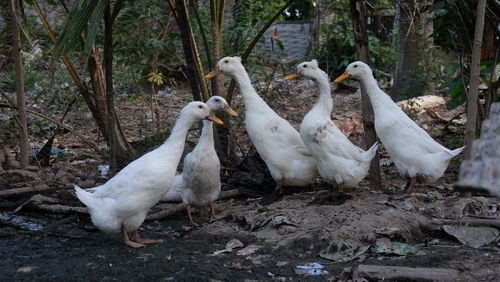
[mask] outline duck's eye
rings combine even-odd
[[[356,68],[359,66],[357,65],[352,66],[355,68]]]
[[[226,64],[230,62],[228,60],[224,60],[224,64],[225,62]]]
[[[307,68],[307,64],[306,64],[302,66],[305,68]]]
[[[199,105],[198,108],[201,109],[204,107],[201,105]]]
[[[215,99],[216,102],[220,102],[220,100],[219,99]]]

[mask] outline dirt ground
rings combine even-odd
[[[304,189],[288,188],[284,198],[269,205],[260,204],[272,185],[266,172],[248,173],[247,168],[255,163],[251,160],[237,167],[226,167],[223,172],[224,190],[240,189],[244,195],[217,201],[218,211],[226,216],[221,220],[192,228],[184,212],[160,220],[146,221],[139,231],[143,237],[161,240],[158,244],[132,250],[121,243],[119,235],[100,232],[91,223],[88,216],[79,210],[52,213],[30,200],[33,195],[40,194],[50,198],[44,204],[52,207],[58,204],[75,207],[82,207],[72,193],[73,183],[87,188],[106,181],[99,169],[104,160],[67,131],[58,137],[58,144],[70,152],[52,160],[51,167],[20,172],[5,166],[0,181],[0,191],[22,187],[54,187],[58,189],[0,198],[0,281],[53,281],[60,278],[69,281],[135,280],[214,281],[341,281],[355,280],[358,264],[452,269],[458,271],[457,281],[497,281],[500,276],[500,250],[497,238],[479,249],[466,246],[443,230],[443,224],[435,223],[436,219],[459,220],[464,218],[498,220],[500,207],[498,200],[489,196],[476,193],[465,197],[452,189],[459,167],[459,160],[452,161],[446,175],[436,183],[419,183],[412,197],[399,199],[371,188],[367,179],[357,188],[323,202],[316,201],[329,187],[319,181]],[[271,106],[297,127],[317,96],[312,82],[300,81],[287,84],[278,78],[270,84],[256,84],[257,89]],[[440,97],[430,106],[412,108],[415,103],[407,103],[407,112],[444,145],[453,148],[461,146],[461,140],[454,130],[461,122],[453,119],[461,110],[445,111]],[[348,94],[334,95],[335,107],[333,117],[338,126],[354,143],[363,144],[359,92],[343,91]],[[154,132],[144,104],[117,99],[118,113],[124,129],[132,142]],[[165,126],[171,125],[178,111],[188,99],[189,89],[181,87],[159,98]],[[244,160],[251,146],[244,130],[242,97],[236,96],[232,106],[242,115],[232,120],[232,130],[236,137],[237,156]],[[105,146],[87,112],[71,112],[67,123],[101,147]],[[404,181],[397,173],[386,153],[381,149],[382,176],[384,184],[389,191],[404,186]],[[376,248],[380,242],[405,244],[405,254],[383,253]],[[151,213],[175,207],[174,203],[161,203]],[[206,222],[205,211],[195,211],[195,221]],[[196,129],[188,135],[188,144],[196,144],[197,134]],[[239,246],[221,253],[230,242]],[[43,144],[41,139],[31,145]]]

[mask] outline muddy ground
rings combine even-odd
[[[371,192],[365,183],[360,191],[350,193],[352,198],[339,205],[313,203],[313,199],[325,192],[320,184],[309,191],[287,195],[281,200],[266,206],[259,205],[259,198],[251,199],[240,197],[218,201],[218,209],[226,218],[210,224],[205,222],[201,227],[191,227],[184,212],[163,220],[145,222],[140,231],[144,238],[160,239],[158,244],[138,249],[129,248],[121,244],[119,235],[102,233],[94,228],[86,215],[51,215],[30,211],[15,213],[3,210],[0,231],[0,276],[5,281],[53,281],[58,278],[70,281],[125,280],[226,281],[256,280],[261,281],[331,281],[352,279],[349,270],[360,264],[454,269],[460,272],[458,281],[497,281],[500,274],[500,252],[496,242],[478,249],[465,246],[430,223],[429,218],[452,211],[453,205],[447,210],[442,208],[462,200],[457,194],[440,200],[436,199],[442,192],[428,194],[420,193],[403,200],[395,199],[382,193]],[[416,252],[401,256],[380,254],[370,249],[348,262],[335,262],[321,257],[332,243],[339,245],[339,240],[358,242],[371,247],[377,239],[385,237],[393,241],[404,242],[415,248]],[[309,275],[300,272],[296,267],[315,262],[325,265],[320,275]],[[213,255],[216,251],[225,249],[226,244],[233,239],[237,239],[244,245],[229,252]],[[206,216],[202,210],[195,213],[195,221],[206,222]],[[237,253],[249,246],[256,251],[243,254]],[[462,213],[470,213],[474,203],[473,199]],[[419,185],[419,193],[429,186]],[[394,231],[389,233],[381,229],[390,229]]]
[[[247,158],[251,144],[244,131],[243,114],[232,120],[231,130],[235,138],[237,163],[244,161],[241,166],[225,166],[223,171],[224,189],[240,189],[243,195],[218,201],[218,210],[226,217],[216,222],[196,227],[190,225],[184,211],[156,221],[147,221],[140,230],[143,237],[160,240],[158,244],[132,250],[122,244],[119,235],[102,233],[94,228],[84,210],[48,212],[47,208],[61,204],[73,207],[82,207],[72,193],[73,184],[90,188],[106,181],[99,166],[105,164],[105,160],[68,131],[60,134],[55,145],[68,150],[63,156],[53,157],[48,168],[32,167],[28,170],[20,170],[1,163],[0,191],[24,187],[54,188],[46,191],[18,194],[0,199],[0,281],[53,281],[57,279],[68,281],[127,280],[222,281],[345,281],[356,278],[357,265],[386,265],[450,269],[458,271],[457,281],[497,281],[500,276],[500,251],[497,238],[477,249],[464,245],[443,230],[443,224],[435,223],[435,219],[499,220],[499,201],[490,196],[474,193],[465,197],[453,189],[461,159],[453,160],[444,178],[433,184],[418,184],[412,197],[400,199],[373,189],[365,179],[358,188],[324,201],[317,202],[329,187],[320,181],[304,189],[287,189],[284,199],[267,205],[260,204],[274,185],[265,171],[248,171],[256,162]],[[255,85],[266,101],[284,117],[297,127],[317,96],[312,81],[301,81],[287,84],[280,78],[269,84]],[[464,109],[445,111],[443,98],[436,97],[430,106],[404,109],[438,141],[450,148],[460,147],[463,142],[457,131],[463,122],[458,114]],[[332,117],[342,131],[356,144],[362,144],[363,130],[361,124],[360,93],[347,91],[343,94],[334,95],[335,109]],[[118,114],[129,140],[134,141],[154,133],[154,124],[144,104],[117,98]],[[189,90],[185,85],[158,98],[166,129],[172,124],[177,112],[189,99]],[[68,115],[67,124],[84,135],[102,149],[106,146],[96,130],[89,113],[83,108]],[[383,184],[392,192],[405,185],[404,180],[398,175],[383,148],[381,154]],[[382,253],[373,247],[382,242],[408,244],[404,254]],[[232,239],[238,239],[242,245],[229,252],[213,253],[224,249]],[[197,142],[197,133],[194,129],[188,136],[188,150]],[[239,112],[243,113],[242,97],[236,96],[232,106]],[[167,210],[178,205],[162,203],[151,212]],[[311,263],[318,263],[325,268],[308,270],[299,269]],[[38,194],[45,196],[44,202],[30,202],[30,198]],[[205,212],[196,211],[195,220],[205,222]],[[43,145],[43,139],[32,138],[32,147]]]

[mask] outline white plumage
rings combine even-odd
[[[211,210],[211,221],[215,216],[213,203],[219,196],[221,191],[220,172],[220,162],[214,147],[213,124],[211,121],[203,121],[203,129],[198,143],[193,150],[185,156],[183,164],[183,172],[175,177],[173,184],[163,198],[166,201],[182,201],[187,204],[188,215],[191,222],[196,225],[191,216],[191,206],[199,207],[210,206]],[[235,111],[230,108],[226,100],[219,96],[213,96],[206,103],[212,111],[225,111],[232,115],[237,115]]]
[[[277,182],[276,189],[282,194],[282,185],[299,186],[304,186],[310,184],[317,178],[318,174],[316,162],[302,141],[299,132],[287,121],[274,112],[256,92],[251,83],[248,75],[239,57],[225,57],[220,60],[215,69],[229,75],[235,79],[238,85],[245,104],[245,124],[247,132],[253,143],[256,149],[268,167],[273,178]]]
[[[316,60],[311,61],[299,64],[297,68],[299,74],[314,80],[318,86],[320,95],[318,100],[312,109],[307,113],[302,122],[300,130],[301,137],[307,147],[317,161],[319,172],[322,178],[330,184],[336,184],[347,187],[354,187],[358,185],[360,181],[368,175],[371,161],[377,152],[378,144],[374,144],[367,152],[352,143],[339,129],[331,119],[331,112],[333,108],[333,101],[331,97],[329,79],[326,73],[319,68]],[[290,75],[285,78],[292,78],[298,75]]]
[[[219,120],[211,116],[211,112],[206,104],[199,102],[191,102],[183,108],[169,138],[158,148],[133,161],[107,182],[100,186],[91,189],[92,193],[83,190],[75,186],[76,195],[80,201],[88,207],[93,224],[99,229],[106,232],[122,232],[124,241],[128,245],[135,247],[143,246],[142,243],[150,243],[150,240],[143,240],[138,237],[137,230],[143,222],[149,209],[160,200],[172,183],[174,178],[177,166],[183,151],[186,134],[193,123],[207,118]],[[127,232],[134,231],[133,240],[129,241]]]
[[[378,87],[377,82],[374,78],[370,67],[364,63],[359,61],[350,64],[343,75],[336,79],[336,82],[341,81],[346,78],[351,77],[360,80],[363,86],[366,90],[372,104],[375,116],[375,128],[378,136],[389,154],[401,176],[408,178],[408,192],[410,192],[414,185],[417,176],[423,177],[431,181],[435,181],[443,175],[449,163],[450,159],[460,154],[465,147],[462,147],[451,151],[435,141],[426,131],[421,128],[412,120],[393,102],[391,98]]]

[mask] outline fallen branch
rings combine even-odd
[[[52,190],[58,190],[62,188],[51,187],[47,186],[43,185],[45,186],[37,186],[27,187],[8,189],[0,191],[0,198],[3,197],[7,197],[22,194],[28,193],[45,191]]]
[[[146,220],[156,220],[166,218],[174,215],[185,210],[186,208],[186,204],[182,203],[181,203],[170,209],[163,210],[159,212],[146,216]],[[232,198],[241,195],[241,192],[237,189],[232,189],[234,190],[222,191],[221,193],[218,200],[226,199],[228,198]]]
[[[494,227],[500,229],[500,219],[496,219],[474,218],[451,219],[434,218],[433,217],[432,222],[435,225],[436,229],[440,229],[443,225],[456,225],[479,226]]]
[[[358,278],[366,278],[369,280],[380,280],[423,281],[452,281],[457,279],[459,274],[458,270],[451,269],[429,268],[417,268],[393,266],[371,265],[358,265],[357,272]]]
[[[33,204],[33,208],[34,207],[40,210],[55,213],[75,213],[88,214],[88,211],[86,207],[81,207],[67,206],[59,204],[52,205],[46,204]]]

